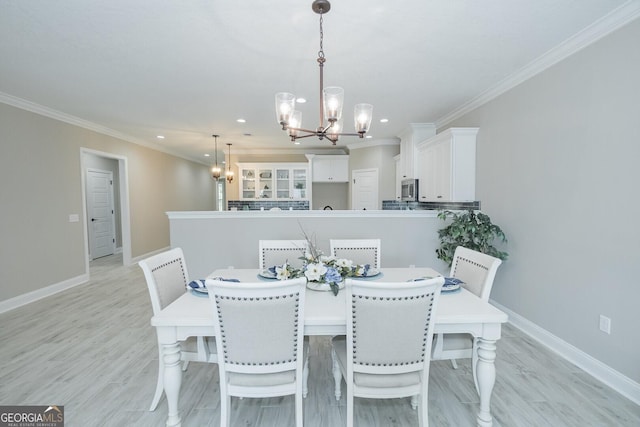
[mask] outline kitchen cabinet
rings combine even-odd
[[[349,155],[309,155],[310,160],[312,163],[312,182],[338,183],[344,183],[349,181]]]
[[[239,189],[239,195],[242,200],[266,199],[273,200],[304,200],[308,199],[309,178],[308,167],[308,163],[238,163],[238,167],[240,172]]]
[[[411,123],[408,128],[403,131],[400,135],[400,179],[413,179],[418,177],[418,170],[416,158],[416,145],[422,141],[435,135],[436,131],[435,125],[430,123]]]
[[[479,128],[450,128],[433,137],[421,142],[417,147],[417,153],[419,188],[419,201],[475,201],[475,173],[476,151],[476,136]]]

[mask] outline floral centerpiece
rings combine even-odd
[[[311,289],[320,290],[328,287],[335,296],[344,285],[344,279],[348,277],[366,277],[371,265],[367,264],[361,265],[354,264],[351,260],[338,258],[331,256],[326,256],[318,249],[316,244],[303,232],[308,246],[306,249],[300,248],[304,255],[299,258],[304,262],[301,268],[295,268],[287,262],[282,265],[269,268],[278,280],[283,280],[301,277],[307,277],[308,285]]]

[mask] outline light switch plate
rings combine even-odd
[[[69,221],[70,223],[75,222],[79,222],[79,215],[77,214],[70,214],[69,217]]]

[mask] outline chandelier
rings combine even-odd
[[[213,179],[217,181],[220,178],[221,174],[221,169],[218,164],[218,160],[217,139],[220,135],[212,135],[215,139],[215,164],[211,169],[211,175]]]
[[[234,177],[234,173],[231,169],[231,151],[230,153],[232,143],[227,143],[228,149],[228,162],[226,162],[226,171],[225,173],[227,182],[230,183],[233,181]]]
[[[373,106],[369,104],[357,104],[354,108],[354,120],[356,133],[340,133],[339,119],[341,120],[344,95],[344,90],[339,87],[323,87],[323,68],[326,60],[323,49],[323,14],[329,12],[331,6],[329,0],[314,0],[312,4],[312,10],[320,15],[320,47],[317,60],[319,66],[320,86],[320,104],[319,125],[316,130],[303,129],[302,124],[302,115],[300,111],[295,110],[296,97],[292,94],[285,92],[277,93],[275,99],[277,119],[283,130],[288,131],[291,141],[316,135],[321,141],[325,138],[331,141],[334,146],[338,140],[339,136],[356,136],[363,138],[371,125]]]

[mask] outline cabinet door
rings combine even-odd
[[[274,197],[274,186],[273,169],[264,169],[262,168],[257,170],[258,174],[257,189],[258,197],[264,199],[269,199]]]
[[[290,169],[275,169],[276,181],[276,199],[291,199],[291,176]]]
[[[434,166],[434,200],[441,201],[451,201],[451,142],[446,142],[444,143],[438,144],[434,147],[435,153],[434,157],[436,162]]]
[[[240,173],[241,177],[240,183],[241,193],[240,195],[242,199],[252,199],[256,198],[256,171],[253,169],[246,169],[242,168]]]
[[[299,168],[301,169],[292,169],[293,195],[293,199],[308,199],[307,191],[308,174],[308,169]]]

